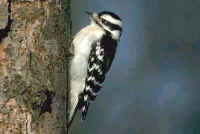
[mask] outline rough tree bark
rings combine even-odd
[[[0,134],[66,134],[67,132],[66,128],[67,118],[67,99],[68,83],[67,85],[68,77],[67,73],[68,61],[68,50],[70,42],[71,34],[70,0],[0,0]]]

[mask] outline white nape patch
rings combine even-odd
[[[109,31],[111,34],[112,38],[118,41],[119,40],[121,35],[121,31],[117,30],[115,30],[111,31],[108,26],[104,26],[106,25],[102,26],[106,29],[105,30]]]
[[[118,26],[122,27],[122,22],[121,21],[114,18],[109,15],[103,15],[100,17],[112,23],[113,24],[120,25]]]
[[[115,31],[110,31],[112,35],[112,38],[116,40],[119,40],[121,35],[121,32],[118,30],[113,30]]]

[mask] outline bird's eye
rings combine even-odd
[[[102,19],[102,23],[107,24],[107,21],[104,19]]]

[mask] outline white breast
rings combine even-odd
[[[73,43],[75,50],[74,48],[75,54],[76,55],[81,55],[87,57],[89,56],[89,54],[92,43],[100,39],[104,33],[104,32],[101,28],[97,26],[90,25],[86,27],[79,32],[75,37],[73,41]]]
[[[84,79],[85,81],[85,77],[87,72],[88,59],[90,52],[92,44],[98,40],[103,36],[104,32],[100,27],[93,25],[89,25],[81,30],[75,37],[73,41],[74,53],[74,58],[72,59],[72,63],[71,68],[72,66],[72,76],[73,74],[72,78],[77,79]]]
[[[98,40],[103,36],[104,32],[100,27],[93,25],[89,25],[81,30],[80,32],[76,34],[72,43],[73,43],[74,51],[74,56],[72,59],[70,68],[71,90],[75,91],[75,93],[79,93],[83,91],[85,82],[85,79],[87,74],[88,58],[90,53],[91,47],[94,42]]]
[[[104,33],[104,29],[103,31],[100,27],[93,25],[89,25],[81,30],[78,34],[76,34],[72,43],[74,48],[74,56],[71,61],[70,66],[70,99],[71,97],[70,104],[70,114],[69,119],[71,120],[72,117],[76,106],[78,103],[78,96],[83,92],[85,85],[85,81],[87,74],[88,60],[92,44],[97,41],[100,40]]]

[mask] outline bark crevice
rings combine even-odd
[[[7,37],[9,32],[10,32],[11,28],[12,21],[11,16],[11,0],[8,0],[8,18],[6,27],[2,29],[0,29],[0,44],[4,38]]]

